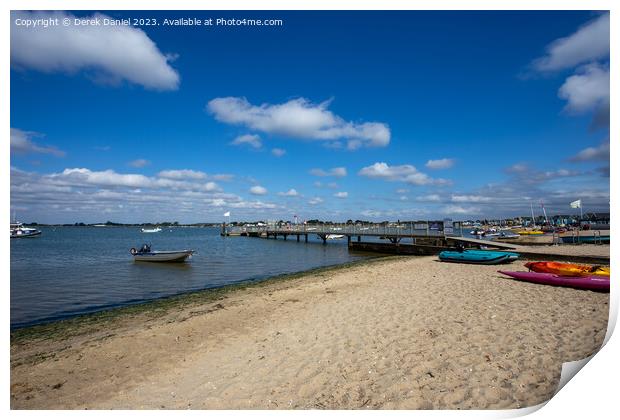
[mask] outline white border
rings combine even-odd
[[[2,63],[0,70],[3,89],[1,101],[3,133],[9,134],[10,86],[9,10],[14,9],[31,10],[406,10],[611,10],[611,57],[618,57],[617,26],[619,22],[616,2],[600,0],[502,0],[463,0],[411,1],[407,2],[392,0],[371,1],[365,0],[352,1],[332,0],[295,1],[269,0],[256,1],[244,0],[213,1],[179,0],[174,2],[162,0],[141,1],[137,0],[79,0],[50,1],[40,0],[4,0],[0,6],[3,10],[1,51]],[[618,304],[617,276],[613,277],[610,299],[610,325],[604,348],[564,388],[541,409],[531,414],[530,418],[543,419],[566,418],[608,418],[610,413],[617,412],[618,370],[620,353],[618,339],[611,334],[617,320]],[[425,412],[403,411],[339,411],[335,412],[315,411],[242,411],[210,411],[207,415],[225,419],[245,417],[254,419],[292,417],[302,418],[336,416],[344,418],[392,417],[407,418],[504,418],[525,415],[533,408],[522,410],[500,411],[439,411]],[[2,348],[3,364],[3,411],[16,418],[46,417],[59,418],[83,418],[86,412],[54,411],[10,411],[9,328],[10,320],[9,277],[9,237],[0,242],[4,263],[2,267],[4,286],[2,297],[4,321],[5,344]],[[145,418],[163,418],[172,414],[164,411],[89,412],[88,417],[97,418],[115,415]],[[10,205],[9,176],[1,183],[2,195],[2,220],[10,220]],[[617,184],[617,171],[611,166],[612,216],[616,224],[615,188]],[[4,175],[9,173],[9,144],[7,139],[0,159]],[[612,104],[610,133],[615,133],[618,111]],[[617,77],[612,77],[611,83],[612,103],[618,92]],[[619,155],[615,143],[619,139],[611,137],[611,161]],[[204,417],[206,412],[183,412],[186,417]],[[612,243],[612,259],[616,260],[617,246]],[[616,238],[616,229],[612,225],[612,237]],[[612,75],[620,74],[613,68]]]

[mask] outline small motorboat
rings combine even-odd
[[[598,276],[610,276],[610,267],[593,265],[581,265],[568,263],[550,262],[543,261],[541,262],[529,262],[524,265],[533,272],[544,273],[549,273],[564,276],[589,276],[593,275]]]
[[[346,236],[345,235],[335,234],[328,234],[326,237],[327,240],[337,240],[342,239]]]
[[[159,251],[151,250],[151,245],[144,244],[140,249],[132,248],[130,250],[130,254],[134,256],[134,261],[157,262],[182,262],[189,258],[194,254],[194,250]]]
[[[501,239],[515,239],[520,237],[520,235],[518,234],[507,231],[502,231],[501,233],[500,231],[498,238]]]
[[[609,292],[610,284],[610,278],[605,276],[595,276],[593,275],[585,277],[565,276],[561,276],[549,273],[525,272],[498,271],[500,273],[518,280],[547,285],[569,287],[582,289],[593,290],[604,292]]]
[[[17,238],[31,238],[35,237],[40,236],[42,232],[38,229],[26,227],[22,223],[18,222],[10,223],[10,239]]]
[[[442,251],[439,255],[439,259],[444,262],[470,263],[471,264],[485,264],[489,265],[494,264],[506,263],[514,261],[519,258],[519,254],[511,252],[501,251],[473,250],[457,250],[455,251]]]
[[[147,229],[143,228],[140,230],[144,233],[157,233],[162,231],[162,229],[158,227],[151,229]]]

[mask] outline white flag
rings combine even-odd
[[[570,207],[573,208],[581,208],[581,201],[580,199],[570,203]]]
[[[230,215],[230,211],[229,211],[225,213],[224,212],[224,217],[229,217]]]

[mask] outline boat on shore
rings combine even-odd
[[[151,245],[144,244],[140,249],[132,248],[130,250],[130,254],[134,257],[134,261],[155,262],[182,262],[189,258],[194,254],[194,250],[183,250],[163,251],[151,250]]]
[[[156,227],[152,229],[142,228],[141,231],[143,233],[157,233],[162,231],[162,229],[158,227]]]
[[[10,239],[17,238],[31,238],[40,236],[42,232],[37,229],[24,226],[22,222],[14,222],[10,224]]]
[[[525,264],[525,267],[534,272],[543,273],[549,273],[564,276],[588,276],[592,275],[599,276],[610,276],[610,267],[593,265],[582,265],[567,263],[542,261],[538,262],[529,262]]]
[[[519,272],[501,271],[501,270],[497,272],[518,280],[545,285],[568,287],[582,289],[599,291],[604,292],[609,292],[610,284],[610,278],[607,276],[595,276],[593,275],[585,277],[565,276],[561,276],[549,273],[525,272]]]
[[[488,265],[506,263],[514,261],[519,258],[519,254],[511,252],[501,251],[471,250],[458,250],[454,251],[442,251],[439,255],[439,259],[444,262],[468,263],[471,264],[483,264]]]

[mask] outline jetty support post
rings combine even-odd
[[[307,244],[308,240],[308,234],[303,235],[305,236],[305,241]]]

